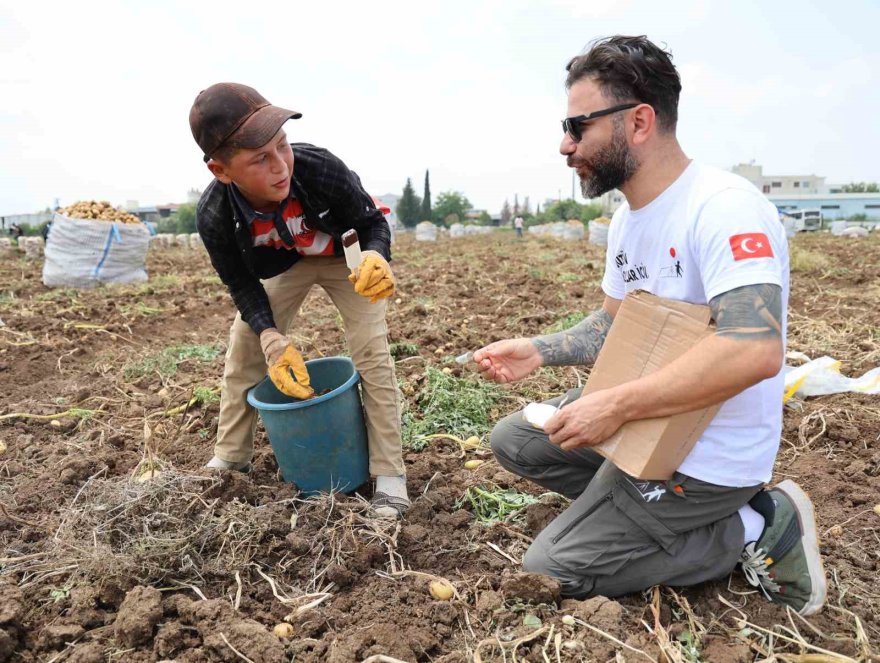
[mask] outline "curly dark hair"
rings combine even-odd
[[[571,59],[566,68],[567,72],[566,88],[570,89],[574,84],[585,78],[594,79],[608,98],[619,102],[636,101],[648,104],[654,108],[659,129],[666,132],[674,132],[677,122],[677,109],[681,85],[680,77],[671,60],[671,53],[662,49],[643,36],[628,36],[616,35],[593,41],[587,51]]]

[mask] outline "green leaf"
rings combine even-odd
[[[529,627],[536,629],[542,627],[542,620],[534,614],[527,614],[523,619],[523,625]]]

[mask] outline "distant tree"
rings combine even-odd
[[[421,200],[415,193],[410,178],[407,178],[403,191],[402,196],[397,205],[396,212],[402,224],[406,227],[413,227],[421,220]]]
[[[514,217],[519,216],[520,212],[520,210],[518,198],[518,194],[515,194],[515,199],[514,203],[513,212]]]
[[[190,203],[179,205],[172,218],[174,225],[176,234],[191,233],[197,232],[196,223],[196,204]]]
[[[536,208],[535,214],[536,216],[540,216],[541,214],[541,207],[540,203],[537,203]]]
[[[424,191],[421,204],[421,216],[422,220],[428,220],[432,219],[432,207],[429,177],[429,171],[426,169],[424,185]]]
[[[483,210],[480,214],[478,221],[479,225],[491,225],[492,223],[491,215],[487,211]]]
[[[465,215],[472,207],[471,203],[462,193],[454,191],[447,191],[439,194],[433,207],[433,217],[436,223],[448,224],[450,215],[456,215],[460,221],[465,218]]]
[[[841,191],[845,193],[875,193],[880,192],[880,185],[875,182],[853,182],[842,186]]]
[[[158,233],[165,234],[177,234],[177,220],[172,216],[167,218],[160,218],[156,223],[156,229]]]
[[[578,219],[585,222],[601,216],[602,212],[601,206],[597,204],[582,204],[570,199],[565,199],[553,203],[545,209],[542,213],[536,214],[536,223],[545,223],[564,220],[574,219]]]
[[[505,199],[501,212],[501,225],[504,226],[510,225],[512,218],[512,214],[511,209],[509,203],[507,199]]]
[[[521,212],[524,216],[529,215],[531,214],[529,201],[529,197],[525,196],[521,211]]]

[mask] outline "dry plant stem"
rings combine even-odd
[[[248,663],[255,663],[251,659],[247,657],[236,649],[237,648],[233,647],[223,632],[220,632],[221,637],[228,647],[240,658]]]
[[[8,564],[34,559],[45,556],[49,554],[48,552],[41,552],[37,553],[29,554],[16,557],[0,557],[0,564]]]
[[[288,605],[298,603],[304,600],[313,599],[306,604],[297,607],[295,611],[289,615],[285,619],[295,616],[322,603],[333,595],[327,592],[322,592],[307,594],[293,598],[281,595],[274,580],[257,567],[257,572],[270,584],[274,596],[284,605]]]
[[[193,591],[201,600],[206,601],[209,599],[206,596],[199,588],[194,585],[182,583],[177,583],[182,587],[187,588]]]
[[[66,416],[74,416],[70,413],[77,411],[69,409],[67,410],[56,414],[42,415],[34,414],[23,412],[11,413],[3,415],[0,415],[0,421],[13,418],[23,418],[39,420],[49,420],[62,418]]]
[[[515,652],[518,647],[539,637],[550,628],[545,626],[532,633],[507,643],[503,643],[495,636],[487,638],[478,643],[474,652],[474,663],[484,663],[480,653],[483,647],[489,645],[493,645],[501,649],[506,661],[506,651],[509,650],[514,653],[515,659]]]
[[[474,450],[482,447],[481,443],[474,444],[453,435],[441,433],[421,436],[417,439],[425,440],[440,439],[448,439],[458,444],[459,448],[459,453],[455,457],[460,459],[465,457],[467,450]]]
[[[21,524],[39,529],[43,529],[43,526],[25,519],[19,517],[12,514],[7,510],[6,506],[0,503],[0,511],[9,519],[13,521]]]
[[[636,648],[629,645],[600,629],[582,620],[576,618],[575,621],[580,625],[586,627],[592,631],[608,639],[626,649],[642,656],[653,663],[654,663],[655,659],[642,650]]]
[[[408,662],[395,658],[380,654],[376,654],[378,655],[373,655],[363,660],[361,663],[408,663]]]
[[[841,526],[845,525],[859,517],[868,513],[874,513],[873,508],[869,508],[871,509],[866,509],[852,516],[846,520],[836,524],[826,530],[822,535],[823,538],[827,536],[834,527]]]
[[[754,624],[744,619],[741,621],[742,625],[767,634],[771,636],[814,651],[823,654],[835,657],[835,661],[849,663],[859,663],[856,659],[846,656],[812,645],[803,640],[798,640]]]
[[[513,536],[522,540],[529,544],[530,544],[535,540],[527,535],[517,531],[503,524],[500,524],[499,527]]]
[[[236,570],[235,577],[237,584],[237,588],[233,606],[236,611],[240,610],[239,609],[242,593],[242,584],[240,576],[240,573]]]
[[[853,619],[855,624],[855,637],[861,653],[861,657],[866,660],[871,660],[872,654],[870,642],[864,629],[862,622],[856,614],[842,607],[834,605],[828,605],[828,608],[844,613]]]
[[[493,543],[487,542],[485,545],[493,550],[516,565],[519,565],[521,562],[512,557],[512,556],[501,549],[500,547]]]
[[[798,436],[801,449],[807,449],[817,440],[825,434],[827,427],[823,409],[818,411],[811,413],[802,419],[798,428]],[[806,432],[811,426],[812,422],[817,419],[821,422],[821,430],[807,439]]]

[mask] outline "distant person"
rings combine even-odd
[[[769,598],[805,615],[819,611],[826,597],[826,581],[819,552],[813,504],[791,479],[769,489],[782,428],[783,357],[789,287],[789,263],[786,239],[775,208],[752,184],[737,175],[689,160],[675,136],[681,82],[669,54],[644,37],[615,36],[597,42],[567,64],[568,111],[560,150],[579,177],[584,198],[594,198],[617,188],[627,197],[610,222],[603,287],[604,305],[571,329],[554,334],[494,342],[473,355],[487,378],[503,383],[518,381],[542,366],[589,365],[595,361],[626,293],[641,288],[665,298],[709,305],[718,329],[674,362],[642,378],[584,395],[579,388],[568,392],[567,403],[540,430],[525,422],[520,411],[500,421],[491,434],[491,447],[502,466],[574,501],[538,535],[524,556],[525,569],[558,577],[566,597],[615,596],[637,592],[658,584],[685,586],[726,576],[739,562],[748,581]],[[634,480],[592,449],[627,422],[682,413],[721,403],[721,408],[670,481]],[[663,278],[673,265],[677,278]],[[563,396],[546,401],[558,407]]]
[[[20,225],[16,223],[12,223],[9,228],[9,235],[17,240],[24,235],[24,231]]]
[[[524,222],[522,216],[517,216],[514,220],[514,229],[515,227],[517,237],[520,238],[523,236],[523,230]]]
[[[305,143],[289,143],[281,125],[302,114],[271,105],[253,87],[219,82],[198,94],[189,115],[191,130],[215,179],[200,197],[196,216],[197,228],[217,272],[239,310],[232,325],[223,377],[217,441],[208,468],[250,471],[257,412],[246,402],[246,393],[268,373],[277,388],[292,397],[307,398],[313,394],[304,360],[287,335],[304,300],[314,284],[323,287],[339,311],[354,363],[361,376],[371,473],[377,480],[371,509],[376,516],[397,518],[409,507],[401,445],[400,412],[394,366],[387,341],[386,300],[395,290],[395,280],[390,267],[389,226],[363,187],[358,176],[328,150]],[[349,229],[356,229],[364,255],[355,276],[351,276],[343,255],[341,235]],[[308,320],[296,319],[297,328],[308,324]]]
[[[49,221],[45,224],[44,224],[41,230],[41,235],[44,241],[47,242],[52,224],[52,221]]]

